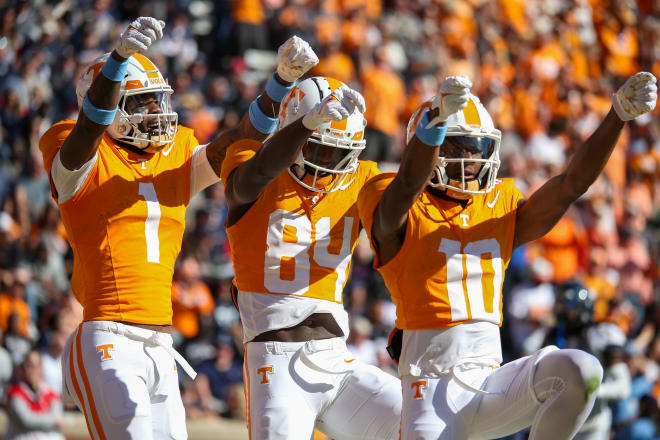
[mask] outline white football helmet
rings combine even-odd
[[[114,139],[134,146],[143,150],[153,144],[159,145],[172,143],[177,132],[178,116],[172,109],[170,96],[174,91],[165,80],[156,66],[142,54],[137,53],[129,57],[126,74],[121,83],[119,107],[114,120],[107,128],[108,134]],[[81,108],[86,93],[89,89],[94,79],[100,72],[110,53],[106,54],[92,62],[83,72],[77,85],[76,90],[79,108]],[[148,113],[142,102],[147,96],[153,98],[161,109],[163,113]],[[127,104],[130,100],[134,101],[133,111],[129,111]]]
[[[492,119],[486,109],[475,95],[471,95],[465,108],[449,116],[447,120],[447,130],[445,139],[440,148],[438,162],[428,185],[446,190],[449,196],[458,199],[466,199],[475,194],[485,194],[492,190],[495,185],[498,170],[500,166],[499,152],[501,139],[501,131],[495,128]],[[422,116],[424,110],[431,107],[431,101],[427,101],[420,106],[410,118],[407,129],[407,143],[413,137],[418,123]],[[450,146],[473,153],[482,153],[482,158],[445,157],[446,151]],[[477,176],[473,178],[466,178],[465,171],[465,165],[470,163],[478,163],[482,164]],[[460,164],[460,175],[449,177],[446,166],[453,163]]]
[[[359,165],[357,158],[366,145],[364,134],[366,120],[361,112],[356,109],[349,117],[341,121],[331,121],[320,126],[313,132],[295,164],[289,168],[290,175],[300,184],[311,191],[327,193],[347,188],[355,178],[355,172]],[[343,82],[327,77],[311,77],[299,83],[283,98],[278,120],[278,130],[307,114],[312,108],[339,87],[346,86]]]

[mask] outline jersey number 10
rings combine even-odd
[[[442,238],[438,251],[446,255],[446,285],[448,301],[451,308],[451,318],[452,322],[471,320],[478,320],[491,322],[499,324],[501,320],[500,306],[503,269],[500,251],[500,245],[496,239],[486,239],[467,243],[461,253],[461,242],[453,240]],[[491,258],[481,258],[488,254]]]

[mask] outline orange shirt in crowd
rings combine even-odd
[[[625,76],[631,75],[638,71],[638,65],[636,61],[639,50],[635,30],[629,27],[620,32],[607,28],[601,29],[600,37],[603,44],[608,53],[606,59],[606,64],[607,70],[616,75]]]
[[[399,117],[405,104],[405,90],[403,82],[395,73],[389,72],[374,66],[365,70],[362,74],[363,93],[366,103],[367,108],[365,114],[367,121],[367,127],[378,130],[388,135],[393,136],[400,124]]]
[[[244,23],[257,25],[262,24],[265,20],[265,15],[261,0],[236,0],[234,3],[234,7],[232,12],[234,20],[239,23]]]
[[[583,231],[580,230],[573,220],[568,217],[564,216],[545,236],[537,241],[543,246],[543,257],[553,265],[554,271],[553,282],[562,282],[574,277],[577,272],[582,265],[581,262],[586,244],[586,237]]]
[[[335,78],[347,84],[349,84],[354,76],[355,70],[353,62],[350,57],[345,54],[340,52],[336,52],[324,58],[321,58],[319,62],[312,71],[314,75]]]
[[[199,332],[199,315],[210,315],[214,309],[214,302],[211,293],[206,284],[201,281],[198,281],[190,285],[185,286],[178,282],[174,282],[172,288],[173,326],[187,339],[195,337]]]
[[[23,336],[28,336],[27,329],[31,316],[30,310],[26,302],[22,299],[11,296],[3,293],[0,297],[0,327],[4,333],[8,330],[9,318],[12,314],[18,314],[20,321],[19,327]]]

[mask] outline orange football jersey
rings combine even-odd
[[[346,189],[324,194],[309,191],[298,183],[285,171],[269,184],[253,205],[238,222],[226,230],[231,245],[236,285],[240,291],[256,293],[292,294],[342,303],[342,292],[348,276],[352,252],[357,243],[360,226],[357,207],[357,197],[364,183],[379,172],[374,162],[361,160],[353,181]],[[225,180],[237,166],[253,157],[261,144],[250,140],[242,140],[230,146],[223,164],[221,177]]]
[[[99,145],[96,163],[81,187],[71,199],[59,204],[61,215],[74,255],[74,269],[72,279],[72,291],[84,308],[84,320],[112,320],[144,324],[169,325],[172,321],[172,279],[174,264],[180,250],[185,223],[185,210],[190,198],[190,178],[192,153],[198,143],[190,129],[180,126],[172,144],[153,156],[142,156],[117,146],[116,142],[106,134]],[[75,125],[75,121],[62,121],[50,128],[40,140],[40,147],[49,176],[55,155]],[[53,195],[57,201],[57,194],[51,180]]]
[[[397,255],[382,266],[377,258],[373,264],[381,273],[397,308],[397,327],[403,329],[441,329],[470,321],[486,321],[501,325],[502,317],[501,291],[504,273],[512,255],[517,204],[524,196],[515,188],[513,179],[501,179],[488,194],[474,195],[464,209],[460,204],[432,196],[425,190],[409,211],[404,242]],[[367,183],[359,197],[358,205],[365,228],[371,240],[374,212],[385,190],[393,179],[393,173],[376,177]]]

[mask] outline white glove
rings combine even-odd
[[[294,82],[320,61],[309,44],[297,36],[294,36],[290,38],[278,48],[278,63],[277,72],[281,79],[290,82]]]
[[[449,76],[443,81],[438,94],[433,99],[431,108],[440,110],[438,116],[431,120],[425,128],[429,128],[447,120],[449,116],[466,107],[470,94],[471,81],[467,77],[461,76]]]
[[[639,72],[628,79],[612,97],[613,107],[621,120],[626,121],[634,119],[654,109],[657,101],[657,92],[656,79],[653,74],[646,72]]]
[[[349,117],[356,109],[363,114],[366,109],[366,105],[364,99],[360,93],[348,87],[344,86],[337,89],[319,103],[314,106],[303,118],[302,122],[305,127],[310,130],[314,130],[323,124],[332,121],[340,121]]]
[[[163,37],[163,29],[166,22],[150,17],[139,17],[130,24],[126,30],[121,36],[117,48],[115,49],[120,56],[127,58],[140,51],[147,51],[151,45]]]

